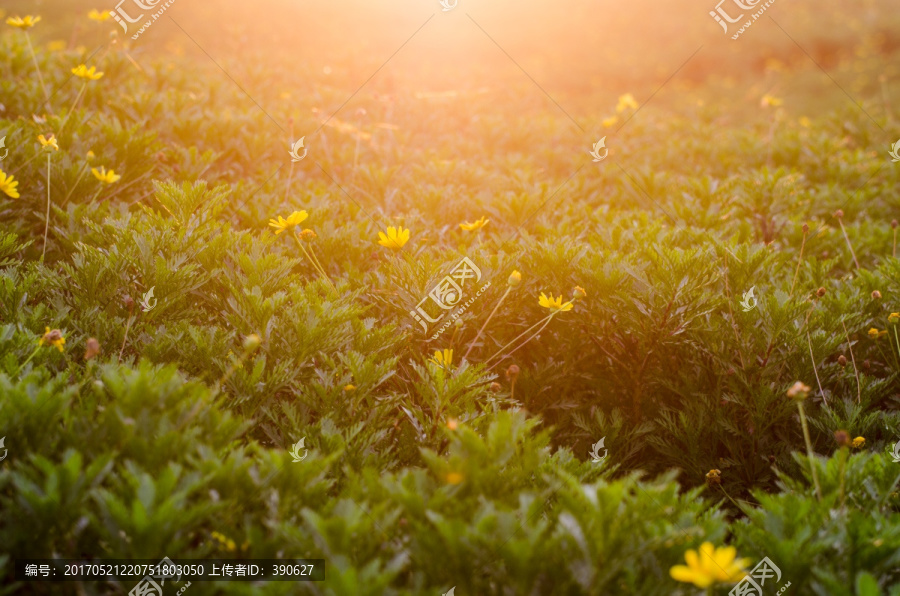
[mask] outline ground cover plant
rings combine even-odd
[[[887,1],[773,3],[751,26],[715,20],[716,6],[690,2],[609,7],[579,0],[564,8],[536,3],[346,2],[317,6],[278,1],[208,5],[179,0],[154,21],[117,22],[107,7],[79,2],[5,2],[0,39],[0,594],[133,594],[141,577],[54,583],[15,572],[17,559],[323,559],[320,581],[192,581],[160,586],[163,594],[793,594],[900,595],[900,136],[897,114],[900,19]]]

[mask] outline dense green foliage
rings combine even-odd
[[[120,44],[89,51],[34,49],[51,100],[46,101],[22,30],[0,35],[0,133],[10,151],[0,169],[18,180],[18,199],[0,190],[0,426],[10,456],[0,464],[0,593],[60,593],[74,586],[12,583],[12,558],[325,558],[329,568],[324,583],[193,584],[189,594],[439,594],[456,585],[458,594],[696,594],[698,589],[670,578],[669,570],[703,542],[734,545],[742,558],[774,560],[797,595],[900,595],[900,467],[886,453],[900,437],[900,323],[900,260],[895,255],[900,167],[885,155],[900,126],[875,106],[846,106],[807,122],[769,105],[752,125],[723,128],[721,112],[701,104],[635,117],[602,165],[593,163],[563,114],[536,118],[531,104],[509,92],[503,99],[522,109],[497,110],[494,96],[467,95],[467,112],[430,110],[410,94],[388,100],[363,93],[353,123],[336,119],[306,140],[311,155],[294,166],[267,116],[213,66],[144,60],[140,72]],[[408,313],[465,255],[493,284],[442,338],[430,342]],[[275,236],[266,221],[303,209],[316,236],[310,243],[334,289],[299,249],[292,230]],[[576,285],[587,294],[514,353],[500,349],[546,316],[538,294],[572,297]],[[817,498],[796,404],[785,393],[799,379],[812,388],[805,406],[823,499]],[[412,231],[401,251],[378,246],[377,233],[398,224]],[[78,585],[86,594],[127,593],[131,585]],[[105,73],[96,82],[69,76],[82,61]],[[293,125],[298,131],[320,129],[319,117],[309,111]],[[287,450],[304,436],[309,457],[295,464]],[[39,344],[47,329],[61,330],[64,349]],[[609,458],[596,465],[587,454],[602,436]],[[90,172],[101,165],[123,177],[107,185]],[[841,429],[865,444],[840,448],[833,437]],[[323,84],[313,95],[328,105],[342,94]],[[745,313],[740,297],[753,286],[759,306]],[[466,233],[457,224],[484,216],[489,226]],[[443,348],[455,350],[448,367],[428,360]],[[60,151],[43,149],[37,135],[56,134]],[[158,304],[144,313],[138,301],[152,287]],[[89,337],[98,340],[102,353],[86,359]],[[508,292],[511,271],[521,271],[522,283]],[[709,470],[720,470],[721,484],[705,481]],[[44,237],[49,178],[49,232]]]

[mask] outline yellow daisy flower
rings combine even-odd
[[[891,324],[897,324],[900,319],[900,313],[890,313],[888,320]]]
[[[460,228],[465,231],[471,231],[479,229],[487,225],[490,220],[485,219],[485,217],[482,217],[475,221],[471,223],[467,222],[459,224]]]
[[[285,219],[278,215],[277,219],[270,219],[268,225],[274,228],[276,235],[282,232],[290,229],[298,225],[308,218],[308,213],[304,210],[300,211],[294,211]]]
[[[627,93],[619,97],[618,102],[616,108],[616,113],[621,113],[629,109],[638,110],[639,105],[631,93]]]
[[[861,436],[858,436],[852,440],[851,445],[854,448],[860,448],[864,446],[865,444],[865,438]]]
[[[109,11],[104,11],[102,12],[92,8],[88,14],[88,18],[95,21],[99,22],[103,22],[109,19],[111,15]]]
[[[49,345],[55,346],[60,352],[64,351],[63,345],[65,344],[65,338],[60,330],[56,329],[52,330],[48,327],[45,327],[45,334],[40,338],[39,343],[40,346]]]
[[[570,302],[562,303],[563,298],[562,295],[554,299],[552,294],[548,297],[542,292],[539,298],[539,305],[543,307],[551,310],[551,312],[565,312],[571,310],[574,305]]]
[[[94,66],[88,68],[83,63],[77,67],[70,70],[72,73],[80,78],[92,80],[96,80],[102,77],[105,74],[102,72],[96,72],[96,67]]]
[[[761,107],[775,107],[779,106],[783,104],[782,100],[766,93],[762,98],[760,103]]]
[[[388,227],[385,234],[383,231],[378,233],[379,239],[378,244],[382,246],[397,250],[403,247],[409,239],[410,235],[410,231],[408,229],[404,230],[401,225],[400,227]]]
[[[92,174],[100,181],[105,183],[110,184],[117,182],[121,177],[120,175],[116,175],[113,169],[107,171],[104,166],[99,169],[95,168],[91,169]]]
[[[41,20],[40,16],[27,15],[23,18],[19,17],[11,17],[6,20],[7,24],[17,28],[26,29],[33,27]]]
[[[53,134],[51,134],[46,139],[44,135],[39,135],[37,139],[45,150],[49,151],[51,150],[56,151],[60,150],[57,141],[57,140]]]
[[[15,199],[21,197],[17,191],[18,181],[15,181],[13,175],[7,175],[0,169],[0,190],[8,196]]]
[[[456,472],[451,472],[447,474],[446,479],[447,483],[452,484],[460,484],[463,480],[463,474]]]
[[[607,128],[609,128],[615,125],[618,121],[618,117],[616,116],[612,116],[602,120],[602,125]]]
[[[876,340],[883,336],[883,335],[887,334],[887,330],[880,331],[873,327],[867,333],[871,339]]]
[[[453,349],[444,349],[443,352],[436,350],[433,357],[429,361],[439,366],[448,367],[452,365],[453,355]]]
[[[706,588],[716,583],[735,583],[741,580],[745,573],[744,569],[750,562],[749,558],[736,559],[736,549],[732,547],[715,548],[711,542],[704,542],[700,548],[699,553],[691,548],[685,552],[685,559],[688,565],[676,565],[670,568],[670,576],[675,580],[686,583],[691,583],[700,588]]]

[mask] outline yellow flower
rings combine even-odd
[[[884,335],[887,334],[887,330],[880,331],[873,327],[868,332],[869,337],[874,340],[878,339]]]
[[[458,427],[458,420],[454,418],[450,418],[447,422],[447,428],[450,430],[456,430]]]
[[[351,392],[356,390],[356,386],[355,386],[351,384],[347,384],[343,389],[343,391],[347,392]]]
[[[458,484],[462,482],[463,478],[462,474],[455,472],[450,472],[446,477],[446,481],[450,484]]]
[[[388,233],[378,232],[379,238],[378,244],[393,249],[401,249],[409,239],[410,235],[410,231],[408,229],[404,230],[402,226],[397,228],[393,227],[388,227],[386,231]]]
[[[318,236],[313,230],[307,228],[298,233],[298,237],[303,240],[310,242]]]
[[[802,116],[804,117],[800,117],[798,121],[801,127],[808,128],[811,126],[812,122],[808,117]]]
[[[481,217],[481,218],[471,223],[467,222],[459,224],[461,229],[467,231],[471,231],[479,229],[485,226],[490,220],[485,219],[485,217]]]
[[[621,113],[629,109],[637,110],[640,107],[631,93],[627,93],[619,97],[618,102],[616,108],[616,113]]]
[[[117,182],[122,176],[115,174],[114,170],[110,169],[108,172],[105,168],[106,167],[102,167],[98,170],[96,167],[91,169],[92,174],[100,181],[105,183],[110,184]]]
[[[444,349],[443,352],[436,350],[434,355],[429,361],[439,366],[448,367],[452,365],[453,355],[453,349]]]
[[[508,278],[508,285],[513,288],[518,286],[521,282],[522,277],[520,272],[514,270]]]
[[[50,134],[48,138],[43,135],[39,135],[37,139],[45,150],[49,151],[51,150],[56,151],[60,150],[57,141],[57,140],[53,134]]]
[[[23,18],[19,17],[11,17],[6,20],[7,24],[17,28],[26,29],[33,27],[41,20],[40,16],[27,15]]]
[[[618,121],[618,117],[616,116],[612,116],[602,120],[602,125],[607,128],[609,128],[615,125]]]
[[[270,219],[268,225],[275,228],[275,235],[292,228],[298,225],[308,218],[308,214],[305,210],[292,212],[286,220],[279,215],[277,219]]]
[[[0,190],[13,199],[21,197],[17,191],[18,181],[15,181],[13,175],[7,175],[0,169]]]
[[[670,576],[675,580],[686,583],[691,583],[700,588],[706,588],[716,583],[735,583],[741,580],[745,574],[744,569],[750,562],[748,558],[736,559],[736,549],[732,547],[715,548],[711,542],[705,542],[701,545],[699,553],[692,549],[687,550],[685,554],[686,565],[676,565],[670,568]]]
[[[865,438],[861,436],[858,436],[852,440],[851,445],[854,448],[860,448],[864,446],[865,444]]]
[[[83,63],[77,67],[71,70],[72,73],[80,78],[94,80],[101,78],[105,74],[102,72],[96,72],[96,68],[97,67],[93,66],[88,69]]]
[[[60,40],[55,40],[47,43],[47,50],[51,52],[59,52],[65,50],[67,46],[67,42]]]
[[[548,297],[542,292],[539,298],[539,306],[550,309],[552,313],[561,312],[565,312],[570,310],[574,307],[570,301],[563,304],[562,299],[563,299],[562,295],[554,299],[552,294]]]
[[[55,346],[60,352],[64,351],[63,345],[65,344],[65,338],[60,330],[56,329],[52,330],[48,327],[45,327],[45,334],[40,338],[39,343],[40,346],[49,345]]]
[[[890,313],[889,317],[888,318],[889,323],[893,324],[897,324],[900,320],[900,313]]]
[[[575,286],[573,292],[573,296],[572,300],[576,300],[581,299],[586,297],[586,292],[583,288],[579,286]]]
[[[762,97],[760,104],[763,107],[775,107],[779,106],[783,104],[782,100],[773,96],[767,94]]]
[[[88,13],[88,18],[95,21],[99,22],[103,22],[109,19],[111,15],[108,11],[103,12],[93,9]]]

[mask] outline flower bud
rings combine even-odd
[[[510,287],[514,288],[518,286],[521,282],[521,273],[516,270],[514,270],[510,275],[507,282]]]
[[[711,487],[721,485],[721,474],[720,470],[716,469],[711,469],[706,475],[706,481],[707,485]]]
[[[498,393],[501,391],[501,387],[500,383],[496,382],[492,382],[490,386],[490,391],[494,393]]]
[[[845,356],[841,354],[838,358],[838,363],[842,368],[846,366],[847,364],[847,360]]]
[[[850,438],[848,433],[844,430],[839,430],[834,432],[834,438],[837,443],[839,447],[846,447],[850,445]]]
[[[871,294],[872,299],[877,300],[882,298],[880,291],[876,290],[874,290]]]
[[[506,371],[506,378],[512,383],[514,383],[519,375],[520,369],[518,366],[513,364],[514,365],[510,365]]]
[[[844,214],[844,212],[840,209],[838,209],[833,215],[834,217],[839,219],[843,218]]]
[[[895,219],[894,218],[891,222],[891,226],[894,230],[895,229],[898,227],[898,221]]]
[[[824,287],[820,287],[817,291],[816,293],[817,297],[824,297],[826,293],[826,289]]]
[[[123,299],[123,303],[127,309],[131,312],[133,311],[134,307],[134,300],[129,296],[131,295],[125,295]]]
[[[787,392],[787,397],[793,400],[797,401],[801,401],[807,399],[810,387],[799,381],[797,381]]]
[[[250,334],[244,338],[243,343],[243,348],[248,352],[256,349],[261,343],[261,338],[256,334]]]
[[[807,234],[809,232],[809,228],[808,224],[804,223],[802,227],[802,230],[804,234]]]
[[[586,293],[584,289],[579,286],[575,286],[574,290],[573,291],[573,300],[576,300],[581,299],[586,297]]]
[[[87,339],[86,345],[86,349],[84,357],[86,361],[90,360],[97,356],[101,352],[99,341],[95,338],[92,337]]]

